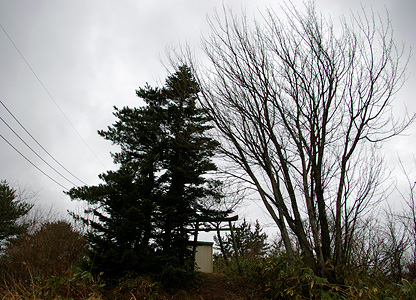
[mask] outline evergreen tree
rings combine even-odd
[[[238,254],[240,258],[247,259],[251,259],[259,257],[264,256],[269,248],[267,241],[268,237],[266,233],[262,232],[262,229],[257,219],[254,228],[244,219],[242,223],[237,227],[233,226],[235,234],[235,238]],[[228,234],[224,237],[222,237],[223,249],[221,250],[223,255],[228,259],[235,255],[235,251],[231,234]],[[219,245],[219,241],[218,237],[214,237],[214,241]]]
[[[204,136],[204,132],[212,128],[207,124],[208,120],[202,109],[196,106],[198,87],[188,68],[182,66],[177,73],[167,79],[165,88],[162,92],[165,98],[170,100],[166,105],[167,122],[165,130],[169,137],[164,153],[164,167],[166,171],[160,179],[165,188],[159,209],[161,224],[163,231],[160,240],[164,253],[171,257],[176,257],[183,264],[186,257],[182,254],[187,253],[188,246],[187,242],[188,238],[186,229],[194,222],[198,214],[209,214],[200,201],[209,198],[218,198],[222,196],[217,192],[220,182],[204,177],[206,173],[217,170],[211,159],[219,143],[212,139]]]
[[[19,201],[15,190],[9,186],[9,185],[6,181],[2,180],[0,183],[0,243],[9,238],[25,232],[27,228],[27,224],[19,223],[18,219],[27,214],[34,205],[27,203],[23,201]]]
[[[137,108],[114,109],[118,120],[104,131],[98,133],[120,147],[120,152],[113,154],[114,163],[121,165],[117,171],[110,171],[99,176],[105,182],[97,186],[88,186],[71,189],[69,193],[72,199],[85,200],[93,206],[90,210],[95,218],[83,221],[90,222],[91,228],[88,238],[91,244],[91,259],[97,271],[104,271],[113,276],[120,276],[137,273],[161,272],[163,266],[184,267],[191,257],[188,239],[190,228],[198,217],[227,213],[209,209],[204,205],[206,201],[221,201],[221,183],[206,176],[217,169],[212,159],[218,143],[204,134],[211,128],[203,110],[196,105],[198,87],[188,67],[184,66],[167,78],[164,88],[153,88],[147,85],[136,91],[137,96],[143,99],[147,105]]]

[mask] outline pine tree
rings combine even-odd
[[[262,232],[262,229],[257,219],[254,228],[244,219],[242,223],[238,227],[234,227],[235,237],[236,244],[239,257],[246,259],[252,259],[264,256],[269,248],[267,241],[268,237],[266,233]],[[226,236],[222,238],[223,247],[222,251],[224,251],[222,254],[228,259],[235,255],[235,251],[231,234],[227,234]],[[219,241],[218,237],[214,237],[214,241],[219,245]]]
[[[7,239],[18,235],[25,232],[27,228],[27,224],[19,223],[18,219],[27,214],[34,205],[19,200],[16,191],[12,188],[9,185],[6,181],[2,180],[0,183],[0,243]]]
[[[187,228],[195,221],[199,214],[210,214],[199,201],[209,198],[219,199],[221,195],[218,191],[220,182],[204,177],[206,173],[217,170],[211,159],[219,143],[212,139],[204,136],[204,132],[212,128],[207,124],[208,120],[202,109],[196,106],[197,94],[199,90],[196,83],[187,67],[181,67],[177,73],[167,79],[165,88],[162,92],[169,101],[166,108],[167,118],[166,130],[169,136],[168,143],[165,150],[164,165],[166,172],[161,178],[164,183],[165,189],[160,208],[163,232],[160,237],[163,251],[171,257],[175,256],[183,264],[185,259],[184,252],[189,254],[187,241],[188,239]]]
[[[71,189],[69,193],[72,199],[86,200],[91,206],[90,210],[95,218],[89,220],[91,228],[88,238],[91,244],[91,259],[97,271],[105,271],[113,277],[135,274],[150,273],[160,273],[165,266],[184,267],[191,257],[189,246],[189,229],[198,217],[226,213],[207,208],[204,202],[221,201],[221,182],[211,179],[207,175],[217,169],[212,160],[218,143],[204,134],[211,128],[203,110],[196,105],[198,87],[188,67],[184,66],[167,78],[164,88],[153,88],[147,85],[136,91],[137,96],[143,99],[147,105],[137,108],[114,109],[117,121],[99,134],[120,147],[120,152],[113,154],[114,163],[120,166],[117,171],[109,171],[99,177],[105,182],[98,186],[88,186]],[[193,269],[193,264],[188,265]]]

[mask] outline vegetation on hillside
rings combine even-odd
[[[190,299],[289,299],[413,299],[416,295],[416,279],[405,267],[402,271],[404,277],[398,280],[376,269],[367,270],[359,267],[345,267],[337,272],[343,272],[344,284],[331,283],[326,278],[316,275],[311,268],[303,264],[300,259],[293,263],[283,254],[270,249],[266,254],[241,256],[244,275],[239,275],[235,260],[231,255],[228,265],[223,264],[221,254],[215,262],[215,273],[209,274],[199,273],[182,288],[166,289],[160,281],[146,276],[141,276],[114,281],[108,281],[101,278],[100,274],[94,275],[83,267],[82,260],[86,258],[85,240],[80,233],[74,230],[68,222],[56,221],[41,226],[36,232],[22,236],[10,244],[0,262],[0,272],[2,276],[0,286],[0,299],[38,300],[42,299],[109,299]],[[328,270],[334,267],[327,265]],[[248,238],[248,242],[256,243]]]
[[[0,299],[9,299],[333,299],[416,299],[416,228],[415,183],[402,164],[409,188],[408,192],[399,191],[405,207],[400,213],[388,208],[383,215],[374,209],[379,200],[385,196],[380,190],[384,179],[383,166],[378,150],[382,142],[403,132],[414,120],[412,116],[397,120],[392,113],[393,99],[405,79],[408,59],[403,48],[396,46],[390,21],[365,11],[342,22],[339,33],[330,20],[317,13],[311,1],[302,12],[288,1],[282,8],[286,21],[270,10],[251,27],[246,17],[239,18],[231,11],[225,9],[223,19],[217,15],[210,20],[212,35],[202,43],[208,59],[205,66],[198,66],[191,55],[167,78],[163,87],[154,88],[147,85],[135,92],[145,105],[115,109],[116,122],[98,134],[119,147],[119,152],[112,154],[117,169],[98,175],[102,182],[95,186],[74,187],[67,193],[72,199],[87,202],[85,213],[71,216],[85,225],[86,231],[81,233],[65,220],[45,220],[30,229],[23,218],[33,206],[18,198],[16,191],[4,181],[0,181]],[[197,224],[211,225],[232,211],[224,203],[226,191],[223,178],[231,178],[240,190],[255,190],[279,230],[271,242],[259,223],[252,224],[245,220],[231,227],[233,234],[217,232],[214,274],[196,273],[194,259]],[[220,158],[225,170],[220,176],[213,158]]]
[[[410,223],[403,227],[401,223],[393,219],[389,213],[381,225],[374,218],[361,225],[365,238],[356,242],[356,263],[338,269],[329,263],[326,267],[328,272],[333,272],[342,278],[342,283],[332,282],[325,278],[314,273],[312,269],[302,262],[300,250],[294,263],[286,255],[279,239],[271,243],[262,229],[259,222],[252,224],[244,220],[234,227],[241,266],[244,272],[240,275],[236,262],[230,234],[222,235],[222,241],[226,250],[227,264],[221,252],[217,252],[214,264],[215,273],[211,274],[196,273],[195,277],[177,277],[175,282],[179,284],[174,288],[162,281],[162,277],[154,278],[145,275],[108,281],[99,274],[91,273],[89,268],[88,245],[84,235],[65,220],[46,220],[37,222],[37,226],[7,241],[4,251],[0,258],[0,299],[38,300],[42,299],[173,299],[285,299],[289,298],[298,299],[414,299],[416,295],[416,279],[414,271],[414,256]],[[412,211],[407,211],[402,214],[406,216],[412,215]]]

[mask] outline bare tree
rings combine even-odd
[[[337,30],[331,21],[318,14],[313,4],[305,5],[305,11],[298,10],[290,2],[282,7],[284,18],[269,8],[260,20],[251,21],[244,15],[238,18],[230,9],[224,9],[222,15],[216,14],[210,19],[211,35],[203,39],[203,48],[209,63],[199,64],[189,54],[188,62],[193,68],[201,87],[201,102],[211,116],[222,137],[222,152],[243,171],[232,174],[254,187],[280,230],[287,254],[290,258],[295,259],[294,242],[300,246],[302,259],[316,271],[324,273],[326,262],[331,261],[335,266],[346,263],[352,246],[352,237],[359,217],[377,196],[377,189],[383,177],[382,159],[377,153],[377,144],[399,134],[413,121],[414,117],[397,120],[392,115],[392,99],[404,82],[408,57],[404,47],[397,47],[394,41],[390,20],[364,12],[352,16],[350,20],[342,19]],[[295,242],[288,237],[292,232],[297,237]]]
[[[409,256],[408,254],[411,247],[411,240],[404,223],[400,221],[403,217],[393,211],[390,206],[381,213],[379,212],[375,215],[370,216],[357,221],[359,224],[354,233],[353,243],[354,243],[350,259],[350,264],[368,272],[382,274],[391,279],[397,282],[404,277]]]
[[[400,159],[400,166],[402,171],[405,176],[407,185],[407,190],[403,192],[397,187],[400,195],[405,204],[404,213],[400,217],[403,223],[410,241],[410,253],[408,257],[407,268],[408,276],[412,279],[416,278],[416,182],[414,178],[414,173],[412,177],[412,170],[408,170],[409,166],[406,167]],[[413,167],[416,167],[416,159],[413,155]]]

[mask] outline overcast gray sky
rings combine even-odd
[[[48,152],[72,173],[89,185],[99,183],[97,175],[114,167],[109,152],[115,149],[97,134],[97,129],[104,129],[113,122],[113,106],[140,105],[140,100],[135,95],[135,90],[148,82],[152,85],[162,84],[167,73],[161,62],[167,46],[186,42],[198,48],[200,35],[207,31],[206,16],[222,6],[222,0],[125,0],[119,1],[87,0],[0,0],[0,23],[18,48],[21,55],[0,27],[0,99],[14,115]],[[76,207],[63,192],[63,188],[49,179],[18,154],[13,148],[0,138],[0,179],[5,179],[13,185],[25,186],[38,193],[39,203],[62,211]],[[384,7],[388,9],[395,29],[397,41],[403,41],[410,47],[416,47],[416,0],[363,0],[362,4],[367,7],[371,4],[374,10],[384,12]],[[398,155],[407,162],[414,152],[416,134],[413,126],[407,132],[408,136],[400,137],[385,146],[387,162],[392,169],[396,165]],[[0,134],[18,149],[26,157],[63,186],[70,188],[74,186],[52,170],[25,146],[0,119]],[[342,13],[347,14],[360,8],[360,0],[316,0],[318,9],[332,17],[335,22]],[[397,96],[397,105],[401,107],[405,103],[411,112],[416,111],[416,62],[414,57],[409,64],[409,78],[407,84]],[[49,158],[20,127],[0,104],[0,116],[34,149],[59,172],[76,184],[82,184]],[[280,1],[224,0],[224,4],[233,6],[237,11],[244,8],[249,16],[268,5],[277,9]],[[254,208],[243,208],[241,214],[249,219],[264,218],[260,208],[254,204]],[[82,136],[94,153],[89,150],[78,134]],[[32,69],[27,66],[22,54]]]

